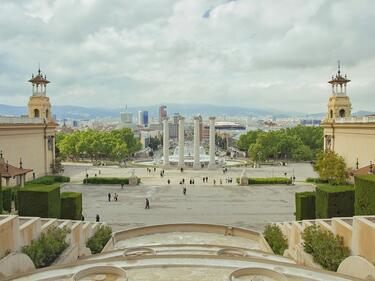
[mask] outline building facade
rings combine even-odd
[[[341,75],[340,66],[337,73],[329,82],[332,86],[332,92],[327,107],[327,114],[321,125],[324,129],[324,149],[334,151],[344,158],[348,168],[355,170],[368,166],[375,162],[375,116],[356,117],[351,114],[352,107],[347,92],[347,84],[351,81],[346,77]]]
[[[0,116],[0,147],[4,160],[11,165],[17,166],[22,159],[23,167],[34,170],[26,175],[26,181],[41,176],[51,173],[53,164],[55,159],[55,137],[57,124],[52,118],[50,101],[46,91],[46,87],[49,82],[38,69],[38,74],[28,81],[32,84],[32,95],[29,99],[28,108],[28,116],[10,117]],[[12,178],[8,184],[12,186],[17,184],[16,178]]]

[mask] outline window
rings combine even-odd
[[[40,116],[39,110],[38,109],[34,109],[34,116],[35,118],[39,118]]]

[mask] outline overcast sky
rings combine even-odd
[[[168,103],[203,103],[312,112],[324,112],[331,91],[327,80],[337,71],[337,59],[342,61],[342,70],[352,81],[347,88],[354,110],[375,110],[375,0],[239,0],[235,1],[221,0],[147,0],[0,0],[0,104],[25,105],[31,92],[31,86],[26,81],[37,72],[39,61],[42,71],[51,82],[47,90],[53,104],[110,107],[119,107]]]

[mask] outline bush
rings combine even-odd
[[[375,175],[364,175],[362,176],[355,176],[355,215],[375,215]]]
[[[2,214],[3,210],[3,198],[2,187],[0,183],[0,214]],[[1,182],[1,177],[0,180]]]
[[[31,245],[29,245],[22,247],[22,252],[29,256],[37,268],[45,267],[51,265],[68,246],[68,243],[64,240],[66,240],[66,235],[70,232],[65,228],[62,229],[58,228],[50,228],[46,233],[42,233],[38,239],[31,242]]]
[[[288,245],[287,240],[282,233],[279,227],[275,225],[266,225],[265,229],[263,234],[267,242],[270,246],[275,254],[279,255],[283,255],[284,251],[288,248]]]
[[[306,228],[305,229],[301,237],[304,239],[304,251],[312,255],[315,262],[319,264],[324,268],[332,271],[336,271],[341,262],[350,255],[349,249],[343,245],[343,238],[339,236],[334,236],[330,231],[324,230],[315,225],[313,225]]]
[[[83,183],[92,184],[121,184],[128,185],[129,183],[129,178],[111,177],[90,177],[88,178],[83,180]],[[140,182],[140,178],[138,178],[138,185]]]
[[[249,178],[248,181],[250,185],[253,184],[291,184],[292,182],[292,180],[288,178],[282,178],[275,177],[273,178]]]
[[[31,216],[53,218],[59,218],[60,216],[61,203],[60,200],[60,185],[57,183],[50,185],[28,185],[18,191],[18,207],[20,216]]]
[[[318,173],[320,178],[327,179],[329,184],[336,185],[340,185],[345,184],[348,178],[348,174],[346,164],[344,158],[333,151],[326,151],[318,154],[316,162],[314,166],[314,170]]]
[[[81,193],[73,192],[64,192],[60,194],[61,202],[61,218],[64,219],[81,220],[82,216],[82,195]]]
[[[314,178],[308,177],[307,179],[306,177],[306,182],[315,183],[324,183],[322,184],[328,183],[328,180],[326,179],[318,178]]]
[[[326,184],[324,185],[322,184],[317,186],[316,191],[316,218],[348,217],[354,215],[354,187],[350,185],[337,186],[333,186]]]
[[[11,188],[5,188],[7,189],[3,189],[2,192],[3,210],[9,213],[11,212],[12,194]]]
[[[44,176],[31,181],[27,182],[27,184],[40,184],[49,185],[55,183],[57,183],[70,182],[70,178],[65,176],[55,175],[47,175],[49,176]]]
[[[313,219],[315,219],[315,196],[316,196],[315,192],[302,192],[298,193],[295,193],[295,197],[296,215],[296,220]]]
[[[101,252],[104,247],[111,237],[112,233],[112,231],[111,227],[107,226],[103,226],[87,241],[86,246],[91,249],[92,254],[96,254]]]

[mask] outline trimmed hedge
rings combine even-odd
[[[326,179],[318,178],[314,178],[308,177],[307,179],[306,177],[306,182],[313,183],[318,183],[327,184],[328,182],[328,180]]]
[[[86,246],[90,249],[92,254],[96,254],[101,252],[104,247],[111,237],[112,233],[112,231],[111,227],[107,226],[103,226],[97,231],[96,231],[94,235],[87,241]]]
[[[319,263],[322,267],[328,270],[336,271],[341,262],[350,255],[350,250],[344,246],[343,242],[343,238],[339,236],[334,236],[332,232],[321,229],[318,225],[313,225],[306,228],[305,229],[302,235],[304,242],[304,251],[307,253],[312,255],[315,262]]]
[[[316,218],[318,219],[322,218],[343,217],[349,217],[354,215],[354,201],[355,193],[354,186],[348,185],[335,186],[326,184],[324,186],[323,184],[316,187]]]
[[[82,216],[82,195],[81,193],[73,192],[63,192],[60,194],[61,202],[61,214],[60,218],[64,219],[81,220]]]
[[[295,193],[295,201],[296,211],[295,216],[296,214],[296,220],[313,219],[315,219],[315,201],[316,193],[314,192],[302,192],[298,193]]]
[[[375,175],[364,175],[362,176],[355,176],[355,215],[375,215]]]
[[[280,229],[277,225],[266,225],[265,229],[263,234],[267,242],[270,246],[274,253],[278,255],[283,255],[284,252],[288,247],[287,239],[285,238]]]
[[[0,182],[0,214],[2,214],[3,210],[3,200],[2,187]],[[0,179],[1,181],[1,177]]]
[[[49,185],[55,183],[57,183],[70,182],[70,178],[65,176],[55,175],[46,175],[48,176],[43,176],[31,181],[27,182],[27,184],[40,184]]]
[[[45,267],[51,265],[60,255],[68,246],[68,243],[64,240],[66,240],[66,236],[69,232],[67,228],[50,228],[46,233],[42,233],[38,239],[31,242],[31,245],[27,245],[22,248],[22,252],[29,256],[37,268]]]
[[[88,178],[83,180],[83,183],[90,184],[121,184],[128,185],[129,183],[129,178],[111,177],[90,177]],[[138,178],[138,185],[140,182],[140,178]]]
[[[19,216],[32,216],[50,218],[59,218],[61,210],[60,189],[60,184],[58,183],[48,185],[33,185],[35,184],[28,185],[18,191],[18,198]]]
[[[3,210],[9,213],[11,212],[12,196],[12,192],[11,188],[7,188],[2,190],[2,194]]]
[[[249,185],[254,184],[291,184],[292,182],[292,180],[288,178],[276,177],[272,177],[274,178],[249,178],[248,181]]]

